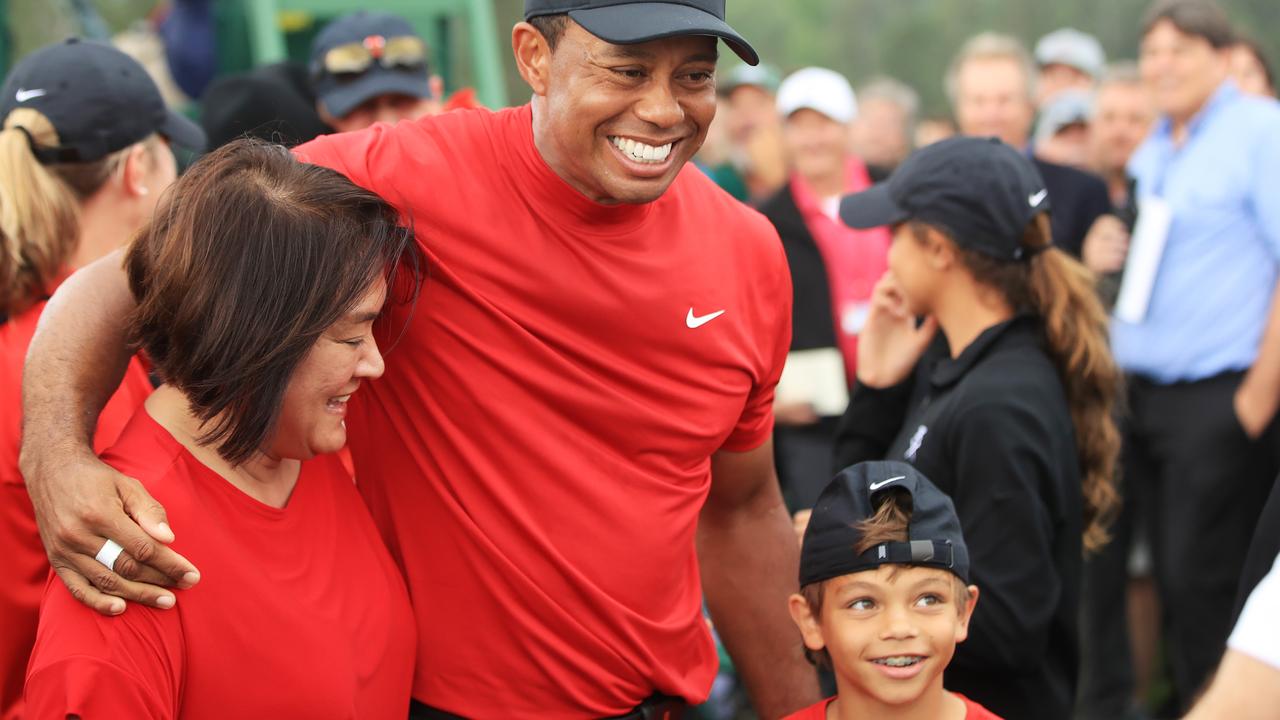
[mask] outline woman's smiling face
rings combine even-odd
[[[381,310],[387,294],[387,282],[379,277],[345,316],[325,331],[295,370],[286,388],[277,427],[263,450],[272,457],[304,459],[341,449],[346,443],[345,419],[348,401],[364,379],[373,379],[383,375],[384,363],[373,334],[372,327]]]

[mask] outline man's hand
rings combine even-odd
[[[163,609],[174,607],[175,595],[161,586],[188,588],[199,581],[199,573],[190,562],[164,545],[174,539],[162,507],[133,479],[120,474],[90,454],[63,462],[39,462],[24,453],[21,467],[35,509],[41,536],[52,567],[76,599],[106,616],[124,612],[127,599]],[[115,562],[113,572],[94,558],[109,537],[124,549]]]
[[[106,466],[93,453],[93,438],[99,413],[122,378],[131,354],[126,345],[126,321],[135,305],[122,264],[123,253],[118,250],[79,270],[60,286],[46,306],[29,348],[23,374],[23,436],[19,463],[52,567],[77,599],[104,614],[118,614],[126,609],[122,598],[162,608],[174,606],[174,594],[157,585],[188,587],[200,579],[196,567],[162,544],[173,541],[163,510],[137,483]],[[109,537],[125,550],[114,562],[114,572],[94,559]]]
[[[1275,416],[1280,399],[1275,393],[1260,389],[1255,389],[1247,376],[1237,389],[1233,401],[1236,418],[1248,437],[1255,440],[1259,438]]]
[[[884,388],[896,385],[908,377],[935,335],[938,326],[936,320],[930,317],[917,327],[916,319],[909,311],[902,292],[891,275],[886,273],[875,286],[866,322],[859,336],[857,352],[857,379],[861,385],[874,388]]]
[[[1271,423],[1280,405],[1280,281],[1274,288],[1267,322],[1254,364],[1245,375],[1235,393],[1233,405],[1237,420],[1247,435],[1254,440],[1258,439]]]
[[[1082,252],[1082,263],[1096,274],[1103,275],[1118,272],[1123,268],[1127,259],[1130,237],[1130,233],[1122,221],[1114,215],[1104,214],[1094,222],[1083,241]]]

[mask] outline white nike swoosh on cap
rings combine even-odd
[[[690,308],[687,315],[686,320],[687,327],[691,329],[697,328],[716,318],[725,313],[725,310],[721,310],[702,316],[695,316],[692,308]]]
[[[1028,201],[1031,207],[1036,207],[1044,200],[1048,193],[1047,189],[1042,189],[1042,190],[1028,197]]]
[[[876,483],[872,483],[868,486],[870,491],[874,491],[888,484],[896,481],[905,479],[905,476],[897,476]]]
[[[16,92],[15,97],[16,101],[20,103],[25,102],[28,100],[43,96],[46,94],[46,90],[42,89],[34,89],[28,90],[19,88]]]

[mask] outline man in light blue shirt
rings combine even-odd
[[[1207,0],[1164,0],[1149,10],[1143,29],[1139,67],[1163,117],[1128,164],[1140,198],[1155,197],[1169,205],[1172,219],[1145,317],[1137,323],[1114,320],[1112,338],[1115,357],[1130,376],[1130,413],[1126,423],[1124,473],[1130,497],[1149,504],[1156,578],[1163,607],[1175,689],[1184,710],[1223,654],[1241,565],[1260,509],[1277,475],[1275,411],[1280,397],[1280,317],[1275,300],[1280,268],[1280,103],[1245,96],[1227,79],[1232,30],[1223,12]]]

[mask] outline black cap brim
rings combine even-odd
[[[640,2],[568,11],[569,16],[590,33],[608,42],[621,45],[642,43],[663,38],[690,35],[714,36],[722,39],[747,65],[759,64],[759,56],[747,41],[724,21],[709,13],[693,7],[665,2]]]
[[[841,201],[839,208],[839,216],[844,223],[853,228],[866,229],[895,224],[903,222],[910,218],[910,214],[893,201],[887,183],[882,182],[862,192],[845,196]]]
[[[320,98],[329,114],[339,118],[344,117],[361,104],[370,99],[381,95],[398,94],[422,98],[430,97],[429,83],[425,72],[417,73],[395,70],[371,69],[364,76],[345,84],[322,93]]]
[[[161,126],[158,131],[174,145],[193,151],[199,152],[205,149],[207,142],[206,134],[202,128],[194,122],[172,110],[166,109],[166,114]]]

